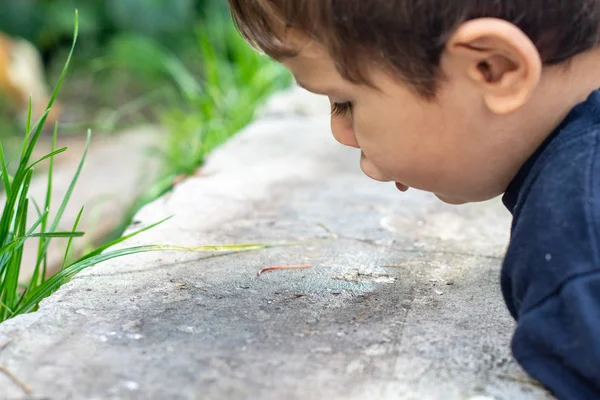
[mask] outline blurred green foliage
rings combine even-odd
[[[144,47],[149,62],[143,68],[154,65],[150,70],[159,71],[169,83],[163,87],[163,93],[169,106],[163,108],[159,114],[159,121],[166,129],[163,148],[158,153],[163,162],[160,178],[151,189],[132,206],[127,221],[144,205],[170,190],[181,177],[194,175],[212,150],[226,141],[252,121],[257,111],[274,92],[287,88],[293,81],[291,74],[283,67],[266,56],[258,53],[241,38],[229,16],[217,9],[209,9],[205,18],[193,30],[195,41],[194,52],[183,59],[173,52],[147,39],[125,39],[119,43],[123,55],[128,55],[131,61],[138,60],[140,56],[131,56]],[[126,223],[115,231],[116,237],[127,227]],[[112,57],[123,61],[126,57]]]
[[[201,73],[195,30],[205,22],[207,13],[227,15],[226,1],[221,0],[11,0],[3,2],[0,14],[0,31],[13,36],[23,37],[31,42],[41,51],[51,86],[62,69],[62,64],[72,38],[74,9],[78,9],[81,29],[78,48],[72,63],[69,84],[64,88],[63,101],[70,104],[70,116],[65,120],[80,122],[71,127],[63,125],[63,130],[79,132],[83,126],[91,126],[101,131],[115,130],[117,124],[132,124],[157,120],[156,107],[167,105],[164,97],[157,96],[168,83],[157,49],[161,52],[167,51],[186,61],[186,67],[195,73]],[[7,121],[2,113],[0,120]]]
[[[133,204],[129,215],[114,234],[120,235],[136,211],[142,206],[168,191],[179,178],[194,174],[209,152],[239,131],[253,119],[256,111],[271,93],[291,85],[291,75],[281,66],[250,48],[242,39],[231,21],[225,0],[12,0],[2,7],[0,14],[0,31],[27,38],[41,49],[48,68],[51,85],[62,69],[62,61],[72,38],[74,9],[78,9],[80,24],[78,47],[71,64],[69,78],[62,92],[61,101],[75,117],[76,123],[61,121],[60,133],[72,132],[79,134],[89,127],[100,133],[114,132],[124,125],[152,122],[165,126],[164,147],[158,152],[164,163],[161,176],[152,189]]]
[[[132,33],[144,35],[165,44],[175,45],[179,43],[179,35],[189,32],[195,22],[195,17],[201,14],[208,7],[219,7],[219,2],[208,0],[12,0],[4,2],[0,16],[0,30],[9,34],[23,37],[31,41],[46,53],[69,43],[73,28],[73,9],[79,10],[81,31],[80,44],[88,47],[105,43],[119,33]]]

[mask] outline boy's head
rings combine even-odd
[[[600,0],[229,0],[234,18],[242,34],[252,43],[290,69],[300,85],[313,92],[329,96],[332,103],[332,132],[341,143],[360,148],[362,152],[361,166],[366,174],[377,180],[398,182],[399,188],[412,187],[430,191],[451,203],[486,200],[502,193],[521,166],[573,106],[598,86],[600,76],[591,67],[597,60],[593,51],[600,42]]]

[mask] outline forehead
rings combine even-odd
[[[334,62],[323,45],[305,36],[297,34],[286,35],[286,41],[292,48],[296,50],[296,55],[279,60],[286,68],[288,68],[300,83],[305,83],[309,87],[309,83],[317,81],[324,82],[341,79],[339,72],[337,70]]]
[[[306,59],[317,59],[315,60],[323,59],[332,60],[325,46],[302,32],[295,29],[290,29],[283,35],[282,40],[286,46],[292,49],[296,56]],[[289,58],[296,58],[294,57],[286,57]]]

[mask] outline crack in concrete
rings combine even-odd
[[[0,372],[4,375],[24,392],[25,394],[30,395],[33,393],[33,389],[27,384],[22,381],[14,374],[5,367],[1,365],[0,366]]]
[[[8,341],[0,345],[0,355],[8,346],[8,345],[12,343],[12,340],[8,340]]]

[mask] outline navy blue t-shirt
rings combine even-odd
[[[575,107],[561,124],[521,169],[503,196],[504,203],[513,215],[510,244],[504,262],[501,278],[503,295],[509,309],[518,324],[511,344],[514,356],[529,374],[543,384],[559,399],[600,399],[600,92],[595,91],[582,103]]]

